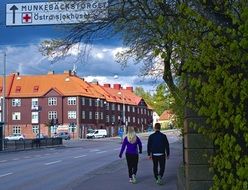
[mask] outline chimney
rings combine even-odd
[[[54,71],[48,71],[48,75],[53,75],[54,73]]]
[[[133,87],[129,86],[131,87],[126,87],[126,89],[131,91],[132,93],[133,91]]]
[[[110,88],[110,84],[104,84],[104,87]]]
[[[71,70],[66,70],[65,69],[64,74],[68,74],[70,77],[72,74]]]
[[[114,86],[114,89],[120,90],[121,88],[121,84],[114,84],[113,88]]]

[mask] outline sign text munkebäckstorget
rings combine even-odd
[[[48,2],[26,3],[20,3],[6,4],[6,25],[9,26],[40,25],[63,24],[70,24],[84,22],[97,22],[102,19],[106,18],[108,15],[107,7],[108,5],[108,0],[89,0],[87,1],[70,1]]]

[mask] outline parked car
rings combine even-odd
[[[70,140],[70,134],[67,132],[60,132],[54,135],[55,138],[59,137],[65,140]]]
[[[20,134],[12,134],[14,135],[7,136],[6,135],[5,140],[24,140],[25,139],[24,135]]]
[[[91,132],[86,134],[86,137],[87,139],[92,138],[101,138],[102,137],[103,138],[107,136],[107,130],[105,129],[97,129]]]

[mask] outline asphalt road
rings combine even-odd
[[[114,172],[116,170],[125,167],[125,163],[124,159],[120,160],[118,156],[121,144],[119,138],[105,138],[107,139],[85,140],[76,140],[64,141],[64,146],[62,147],[25,151],[0,153],[0,189],[3,190],[46,190],[54,190],[73,189],[89,189],[82,187],[82,182],[88,181],[88,187],[90,187],[92,182],[94,185],[94,180],[90,182],[91,178],[96,176],[95,174],[108,171]],[[178,141],[178,133],[172,131],[167,134],[170,143]],[[141,137],[143,143],[144,153],[146,150],[147,134]]]

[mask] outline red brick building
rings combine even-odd
[[[28,138],[34,138],[39,132],[52,137],[54,133],[60,131],[66,131],[70,132],[72,137],[77,138],[84,138],[88,129],[102,128],[107,129],[109,135],[116,135],[118,127],[125,121],[127,126],[134,126],[137,131],[142,131],[148,124],[152,122],[152,109],[150,109],[142,98],[135,95],[132,87],[122,88],[121,84],[114,84],[112,88],[110,84],[105,84],[102,86],[97,83],[89,83],[68,70],[62,74],[55,74],[51,71],[46,75],[38,75],[34,76],[22,75],[18,73],[13,73],[6,77],[5,114],[5,135],[18,134],[23,134]],[[3,94],[3,78],[0,78],[0,94]],[[2,100],[0,103],[0,118],[2,118]]]

